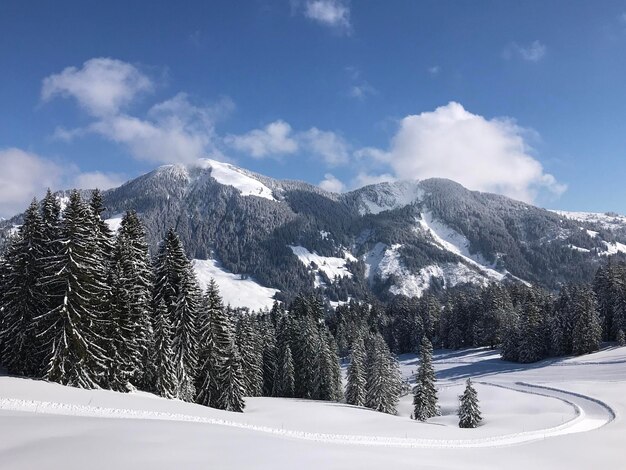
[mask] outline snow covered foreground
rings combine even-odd
[[[410,421],[411,396],[403,397],[397,417],[345,405],[293,399],[249,398],[245,414],[234,414],[185,403],[165,400],[143,393],[126,395],[105,391],[85,391],[38,381],[0,377],[0,468],[316,468],[392,468],[396,465],[408,465],[412,468],[539,468],[595,468],[606,464],[619,469],[626,429],[622,416],[626,408],[626,348],[614,348],[588,356],[525,366],[500,361],[496,354],[488,350],[442,351],[435,356],[443,415],[425,424]],[[476,381],[485,420],[483,426],[472,430],[456,428],[455,399],[468,375]],[[402,370],[407,376],[418,367],[415,357],[402,357]]]

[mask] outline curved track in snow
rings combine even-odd
[[[5,410],[46,414],[106,418],[174,421],[200,423],[230,427],[265,433],[294,439],[348,445],[408,448],[482,448],[499,447],[522,444],[564,435],[591,431],[610,423],[615,417],[615,413],[607,404],[587,396],[549,387],[518,382],[513,384],[505,384],[486,382],[476,382],[483,385],[504,388],[520,392],[544,396],[560,400],[572,406],[575,411],[575,417],[559,426],[526,432],[464,440],[456,439],[397,438],[393,437],[319,433],[275,428],[233,421],[184,414],[139,410],[100,407],[94,406],[9,398],[0,398],[0,410]]]

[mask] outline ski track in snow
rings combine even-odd
[[[522,444],[564,435],[592,431],[610,423],[615,417],[614,411],[605,403],[588,396],[550,387],[518,382],[511,384],[505,384],[486,382],[476,382],[483,385],[504,388],[515,391],[548,397],[560,400],[571,406],[577,414],[574,418],[555,427],[511,434],[464,440],[456,439],[395,438],[391,437],[319,433],[275,428],[233,421],[175,413],[102,407],[22,399],[0,398],[0,410],[46,414],[101,418],[177,421],[224,426],[265,433],[287,438],[345,445],[408,448],[452,449],[457,448],[483,448],[502,447]]]

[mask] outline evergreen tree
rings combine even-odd
[[[424,421],[439,414],[437,402],[437,391],[435,385],[436,380],[434,368],[432,362],[432,346],[428,338],[423,338],[420,348],[420,363],[416,380],[416,385],[414,389],[414,397],[413,401],[414,407],[413,418],[417,420]]]
[[[222,342],[218,344],[217,331],[217,323],[223,314],[224,309],[217,285],[212,278],[202,299],[201,306],[198,317],[199,329],[199,363],[200,367],[196,382],[197,392],[196,402],[203,405],[216,407],[219,399],[219,393],[217,389],[217,375],[226,352],[225,348],[230,337],[222,338]]]
[[[525,363],[535,362],[545,357],[545,352],[546,348],[545,339],[546,329],[539,300],[534,292],[528,295],[521,312],[518,351],[518,357],[520,362]]]
[[[336,348],[336,344],[326,326],[320,328],[319,338],[318,342],[319,348],[319,352],[316,357],[317,361],[317,371],[314,389],[315,391],[314,398],[329,401],[337,401],[342,398],[340,368]]]
[[[383,337],[378,332],[368,339],[366,360],[367,368],[366,387],[365,406],[378,411],[391,414],[396,414],[396,408],[401,390],[401,378],[398,364],[391,354]]]
[[[111,302],[111,323],[108,335],[110,339],[113,362],[110,367],[114,372],[111,379],[113,388],[124,391],[131,383],[136,386],[147,385],[145,373],[148,368],[149,348],[152,334],[149,307],[152,285],[152,276],[147,245],[144,230],[135,212],[129,210],[122,219],[118,235],[115,242],[112,259],[109,283],[112,289]]]
[[[619,347],[620,346],[625,346],[626,344],[626,340],[624,332],[621,328],[618,332],[616,340]]]
[[[163,301],[167,310],[170,322],[173,328],[173,339],[172,343],[177,373],[179,389],[178,398],[187,401],[192,401],[197,394],[194,386],[198,344],[197,314],[199,293],[192,267],[185,253],[179,238],[171,228],[159,248],[155,263],[155,282],[153,303],[157,304]]]
[[[109,361],[105,354],[106,339],[98,334],[104,329],[105,320],[100,299],[108,297],[108,287],[104,281],[103,270],[103,259],[99,255],[100,251],[95,245],[93,215],[89,207],[82,201],[78,192],[72,191],[64,215],[62,227],[61,252],[57,262],[58,277],[64,286],[63,303],[43,316],[50,319],[53,342],[52,353],[47,371],[47,379],[64,384],[87,388],[92,388],[102,385],[106,386],[105,368]]]
[[[274,382],[273,396],[282,397],[293,397],[295,392],[295,372],[294,365],[289,338],[289,328],[287,324],[288,320],[285,316],[278,322],[277,345],[277,355],[276,370]]]
[[[11,373],[30,376],[37,376],[41,374],[45,353],[40,336],[42,332],[39,328],[39,317],[44,313],[46,297],[41,283],[43,276],[42,253],[44,246],[42,230],[42,221],[37,203],[35,199],[24,214],[24,222],[20,228],[17,236],[8,247],[5,261],[6,271],[3,288],[2,310],[3,316],[0,332],[1,355],[4,364]]]
[[[575,311],[574,300],[572,296],[574,287],[569,285],[563,287],[556,302],[554,315],[551,321],[551,350],[554,355],[562,355],[571,354],[573,347],[573,334],[575,319]]]
[[[592,290],[585,286],[577,288],[575,301],[576,317],[573,333],[572,346],[572,353],[576,355],[586,354],[598,350],[601,338],[601,330],[600,321],[595,306],[595,296]]]
[[[241,367],[241,360],[235,344],[233,343],[230,348],[230,354],[226,357],[219,375],[219,381],[223,386],[218,404],[218,408],[228,411],[238,412],[242,412],[245,406],[244,400],[245,390],[244,382]]]
[[[465,390],[463,394],[459,396],[460,404],[458,411],[459,421],[459,428],[474,428],[478,426],[482,419],[478,404],[479,402],[476,391],[473,387],[470,379],[468,377]]]
[[[508,322],[503,329],[502,347],[501,349],[502,359],[507,361],[518,362],[519,360],[519,341],[520,331],[519,322],[520,324],[518,309],[512,311],[512,314]]]
[[[316,385],[317,385],[317,367],[319,348],[319,336],[316,323],[310,314],[305,312],[304,316],[295,320],[296,332],[296,341],[292,343],[294,356],[294,365],[296,373],[295,380],[295,393],[297,397],[314,399],[317,395]]]
[[[360,335],[353,343],[350,358],[350,363],[348,367],[347,374],[346,403],[359,406],[364,406],[366,393],[366,367],[365,361],[366,357],[364,341]]]
[[[262,344],[253,325],[253,319],[248,315],[243,315],[239,318],[236,331],[235,342],[243,365],[242,370],[245,395],[254,397],[261,396],[263,389],[263,357]]]
[[[209,285],[203,301],[200,319],[202,337],[200,350],[201,366],[198,378],[199,389],[196,401],[202,405],[233,411],[242,411],[245,388],[240,355],[235,343],[230,309],[224,309],[216,283],[212,280]]]
[[[64,246],[62,230],[61,207],[58,198],[48,189],[42,203],[42,233],[44,244],[41,257],[43,269],[42,285],[46,298],[44,312],[51,312],[63,304],[66,286],[63,277],[58,275],[63,265],[62,258]],[[48,362],[53,346],[54,339],[53,332],[54,317],[47,315],[40,317],[37,321],[39,330],[43,332],[39,335],[45,352],[44,367],[47,368]]]
[[[179,393],[179,388],[175,365],[171,339],[172,335],[172,330],[169,323],[167,310],[163,301],[160,301],[154,312],[154,344],[152,354],[152,363],[154,378],[154,391],[161,396],[168,398],[176,398]]]
[[[262,392],[263,396],[272,396],[274,389],[274,381],[276,376],[277,362],[276,330],[273,323],[266,316],[258,320],[257,327],[260,334],[260,340],[262,347],[262,369],[263,383]]]
[[[96,188],[92,193],[89,205],[90,206],[93,219],[93,235],[96,240],[98,247],[105,257],[112,254],[113,250],[113,234],[109,226],[102,218],[102,213],[106,210],[104,206],[101,192]]]

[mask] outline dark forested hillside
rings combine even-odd
[[[334,301],[362,298],[372,293],[384,300],[398,294],[412,296],[465,284],[486,285],[492,282],[522,281],[555,290],[567,282],[586,282],[591,280],[598,267],[609,254],[619,258],[625,256],[626,230],[621,225],[574,219],[501,196],[468,190],[453,181],[438,179],[375,184],[344,194],[332,194],[303,182],[274,180],[236,167],[206,160],[197,165],[168,165],[132,180],[118,188],[104,192],[104,218],[114,218],[128,210],[136,210],[145,227],[148,244],[152,253],[169,228],[175,229],[191,258],[217,259],[225,269],[281,291],[277,297],[289,301],[299,292],[318,290]],[[317,264],[297,257],[289,246],[302,247],[320,257]],[[2,238],[6,238],[22,220],[22,215],[1,223]],[[325,267],[334,263],[344,266],[343,277],[334,278]],[[66,200],[66,193],[59,193],[61,199]]]

